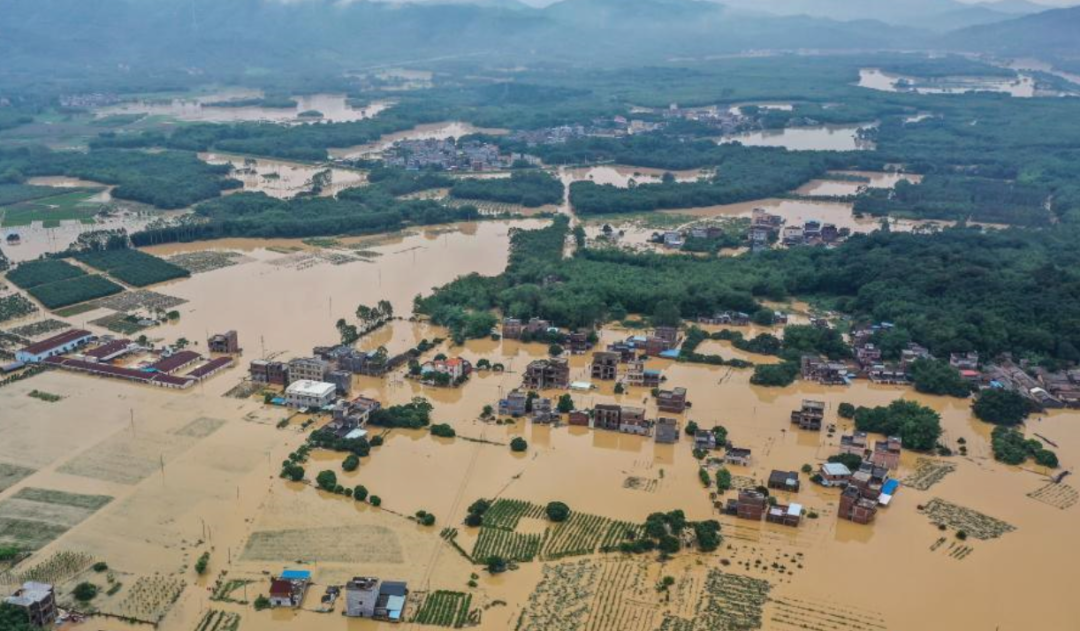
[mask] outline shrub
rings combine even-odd
[[[82,582],[75,587],[72,593],[75,598],[80,601],[85,603],[95,598],[99,591],[97,586],[88,582]]]
[[[508,568],[506,560],[499,556],[493,556],[488,557],[485,561],[485,565],[490,573],[495,574],[505,572]]]
[[[360,465],[360,461],[359,457],[354,454],[349,454],[344,460],[342,464],[342,469],[347,472],[356,471]]]
[[[850,403],[845,402],[839,404],[838,409],[838,415],[842,418],[849,419],[853,419],[855,415],[856,409],[854,405]]]
[[[95,562],[92,567],[93,571],[99,573],[107,571],[109,567],[107,563],[103,561]]]
[[[570,508],[563,502],[554,501],[547,504],[545,512],[549,520],[553,522],[563,522],[570,516]]]
[[[368,495],[368,491],[364,485],[356,485],[353,490],[353,498],[357,501],[365,501]]]
[[[199,558],[196,562],[194,568],[197,574],[201,576],[205,574],[207,570],[210,557],[210,553],[206,550]]]
[[[430,431],[432,435],[440,437],[452,438],[456,436],[456,432],[454,428],[448,424],[435,424],[430,427]]]
[[[372,495],[369,500],[369,502],[372,506],[377,507],[381,507],[381,497],[374,495]]]
[[[511,450],[518,453],[525,452],[528,448],[528,443],[524,438],[520,437],[516,437],[511,441],[510,446]]]
[[[261,611],[267,609],[271,607],[271,603],[269,599],[264,595],[260,594],[255,600],[253,604],[256,611]]]

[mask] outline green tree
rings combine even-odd
[[[947,362],[939,360],[919,359],[912,363],[910,367],[911,377],[916,390],[923,393],[938,395],[945,395],[963,398],[969,396],[971,392],[971,385],[962,378],[959,372]]]
[[[717,487],[720,492],[726,492],[732,488],[732,477],[730,471],[725,468],[727,467],[722,467],[717,470],[716,477]]]
[[[41,631],[38,627],[30,624],[26,612],[21,608],[4,602],[0,602],[0,629],[7,631]]]
[[[570,394],[563,394],[558,398],[557,409],[560,414],[567,414],[575,409],[574,402]]]
[[[686,434],[692,436],[696,434],[699,429],[698,424],[694,421],[689,421],[686,425],[684,430]]]
[[[524,438],[520,437],[516,437],[510,442],[510,447],[513,452],[525,452],[528,447],[528,443]]]
[[[992,424],[1010,426],[1022,423],[1029,415],[1031,411],[1031,405],[1025,397],[1013,391],[995,388],[982,391],[975,400],[972,407],[975,416],[981,420]]]
[[[97,595],[99,590],[97,586],[88,582],[82,582],[75,587],[72,593],[76,600],[83,602],[87,602],[94,599]]]
[[[369,501],[370,504],[375,507],[380,507],[382,501],[380,497],[376,495],[371,495]]]
[[[354,454],[349,454],[344,460],[342,464],[342,469],[347,472],[351,472],[357,470],[360,465],[360,460],[358,456]]]
[[[657,303],[653,313],[652,321],[654,326],[678,326],[681,322],[681,313],[679,307],[676,303],[666,300]]]
[[[850,419],[854,419],[856,411],[856,407],[852,404],[847,402],[839,403],[838,410],[838,414],[841,418]]]
[[[337,477],[334,471],[328,470],[324,470],[317,475],[316,480],[318,487],[326,491],[333,492],[337,485]]]
[[[564,522],[570,515],[570,508],[563,502],[554,501],[547,504],[545,512],[549,520],[553,522]]]
[[[918,451],[927,451],[934,448],[941,434],[940,415],[932,409],[912,401],[898,400],[885,407],[859,408],[855,416],[855,425],[857,430],[898,436],[902,439],[904,447]]]
[[[506,560],[499,556],[492,555],[485,560],[485,564],[488,570],[492,574],[497,574],[505,572],[508,568]]]
[[[557,344],[550,344],[548,351],[550,356],[556,357],[560,356],[564,353],[564,349],[561,345]]]
[[[366,500],[368,495],[368,489],[363,485],[356,485],[353,490],[353,498],[354,500],[362,502]]]

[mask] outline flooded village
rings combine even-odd
[[[27,121],[7,128],[0,98],[0,627],[10,619],[44,629],[111,631],[354,631],[440,628],[529,631],[1064,630],[1078,628],[1080,604],[1070,596],[1080,556],[1068,542],[1080,523],[1073,457],[1080,449],[1080,380],[1072,232],[1080,204],[1070,165],[1077,154],[1032,131],[1055,116],[1072,121],[1077,76],[1037,59],[897,53],[836,55],[794,45],[800,53],[668,56],[624,72],[489,63],[468,52],[399,63],[352,59],[332,76],[279,77],[256,65],[210,80],[193,60],[174,84],[139,72],[96,89],[57,86]],[[343,63],[325,50],[318,63]]]

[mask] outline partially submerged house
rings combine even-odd
[[[374,618],[394,622],[402,622],[407,598],[409,592],[406,583],[401,581],[385,581],[381,583],[374,611]]]
[[[891,436],[884,440],[876,441],[873,450],[870,455],[870,462],[877,467],[883,467],[889,470],[894,470],[899,468],[902,449],[902,439],[897,436]]]
[[[747,466],[751,465],[752,453],[751,449],[735,447],[731,447],[726,450],[724,457],[725,464],[728,464],[740,466]]]
[[[590,369],[590,374],[592,379],[607,381],[616,379],[618,375],[618,368],[621,358],[619,353],[608,351],[602,351],[594,354]]]
[[[791,413],[791,422],[796,425],[801,429],[811,431],[821,431],[825,409],[825,403],[821,401],[803,400],[800,410],[796,410]]]
[[[568,360],[560,358],[534,360],[527,366],[523,380],[523,387],[528,390],[561,389],[569,388],[569,376],[570,372]]]
[[[680,387],[669,390],[660,390],[657,395],[657,406],[660,411],[677,414],[684,412],[687,406],[687,389]]]
[[[277,578],[272,580],[270,590],[270,602],[272,607],[280,607],[295,608],[300,607],[310,583],[311,573],[305,570],[286,570]]]
[[[819,473],[821,484],[828,487],[841,486],[845,486],[848,482],[852,474],[848,467],[841,463],[835,462],[827,462],[820,466]]]
[[[768,477],[767,488],[789,492],[798,492],[800,488],[799,474],[795,471],[785,471],[773,470]]]
[[[34,627],[51,628],[58,615],[53,585],[39,582],[26,582],[11,595],[5,598],[4,603],[22,610],[26,614],[28,622]]]
[[[680,427],[677,419],[661,417],[656,420],[655,429],[655,442],[663,444],[673,444],[679,441],[680,433]]]
[[[845,519],[860,524],[868,524],[873,522],[878,509],[877,501],[863,497],[855,486],[847,486],[841,494],[837,515],[839,519]]]

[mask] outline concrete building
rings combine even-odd
[[[767,509],[768,503],[765,495],[757,491],[748,489],[739,490],[738,498],[729,500],[728,507],[728,511],[732,513],[739,518],[756,521],[761,521]]]
[[[609,381],[617,379],[618,371],[618,367],[621,357],[619,353],[606,351],[594,353],[590,372],[592,379]]]
[[[855,486],[847,486],[841,495],[837,514],[839,518],[866,525],[873,522],[878,508],[876,501],[864,498]]]
[[[590,423],[590,416],[588,411],[580,410],[572,410],[568,416],[568,424],[574,426],[579,426],[588,427]]]
[[[788,492],[798,492],[800,488],[799,474],[795,471],[785,471],[773,470],[770,474],[767,485],[770,489],[780,490]]]
[[[645,419],[645,410],[641,408],[622,406],[620,415],[618,428],[620,432],[625,433],[646,436],[650,435],[652,430],[652,423]]]
[[[408,594],[407,584],[403,582],[393,581],[383,581],[380,586],[375,608],[374,617],[392,622],[401,622]]]
[[[504,318],[502,325],[502,337],[505,339],[511,339],[515,340],[520,339],[524,328],[524,326],[520,319],[512,318]]]
[[[717,446],[716,436],[712,431],[700,429],[694,434],[694,448],[708,451],[715,450]]]
[[[801,429],[811,431],[821,431],[825,409],[825,403],[820,401],[803,400],[800,410],[793,411],[791,414],[791,422],[796,425]]]
[[[333,403],[336,398],[337,390],[336,386],[331,383],[308,380],[299,380],[291,383],[286,389],[286,404],[290,407],[299,409],[308,408],[323,408]]]
[[[262,360],[254,360],[250,363],[249,372],[251,380],[258,383],[283,386],[287,385],[289,379],[288,366],[281,362]]]
[[[822,485],[827,487],[842,486],[846,485],[852,474],[850,470],[845,465],[841,463],[826,462],[821,465],[819,472]]]
[[[230,330],[225,333],[212,335],[208,338],[207,343],[208,351],[212,353],[229,354],[235,354],[240,352],[238,340],[238,333],[234,330]]]
[[[724,463],[739,466],[748,466],[751,464],[752,456],[752,451],[747,448],[730,447],[726,451],[724,457]]]
[[[321,382],[326,381],[327,374],[330,370],[330,364],[325,360],[315,357],[308,358],[299,358],[289,361],[288,366],[288,377],[290,382],[301,380]]]
[[[899,468],[902,449],[902,438],[895,436],[890,436],[886,440],[880,441],[876,441],[872,452],[870,456],[870,462],[879,467],[883,467],[889,470],[894,470]]]
[[[53,585],[36,582],[26,582],[10,596],[4,599],[5,603],[21,609],[26,613],[28,621],[31,625],[38,627],[51,627],[58,615]]]
[[[686,399],[687,393],[686,388],[678,387],[671,390],[661,390],[657,395],[657,406],[660,411],[678,414],[682,413],[687,407],[687,403]]]
[[[569,376],[570,372],[568,360],[559,358],[534,360],[527,366],[523,380],[523,388],[530,390],[559,389],[565,389],[569,387]]]
[[[770,523],[775,523],[791,527],[797,527],[801,523],[802,513],[802,505],[793,503],[789,505],[777,504],[769,507],[765,515],[765,520]]]
[[[353,373],[346,370],[330,370],[326,376],[326,382],[334,384],[338,394],[346,397],[351,391]]]
[[[676,419],[664,417],[657,418],[655,429],[655,442],[663,444],[673,444],[678,442],[680,437],[680,426]]]
[[[852,435],[841,435],[840,452],[846,454],[852,454],[861,457],[865,456],[868,440],[867,433],[862,431],[855,431]]]
[[[521,390],[515,389],[508,394],[506,398],[500,400],[498,404],[498,414],[501,416],[510,416],[516,418],[520,417],[526,414],[528,397],[527,393]]]
[[[615,431],[619,430],[622,409],[621,406],[612,404],[597,404],[593,410],[593,427],[599,429],[603,429]]]
[[[644,361],[632,361],[628,366],[624,375],[624,380],[627,385],[651,388],[658,388],[662,380],[662,371],[654,369],[646,369]]]
[[[373,618],[379,594],[379,582],[378,578],[362,577],[355,577],[345,585],[346,604],[345,609],[345,615],[351,617]]]
[[[93,336],[90,332],[82,329],[71,329],[41,341],[31,344],[16,352],[15,360],[24,364],[39,363],[48,358],[69,353],[90,342]]]

